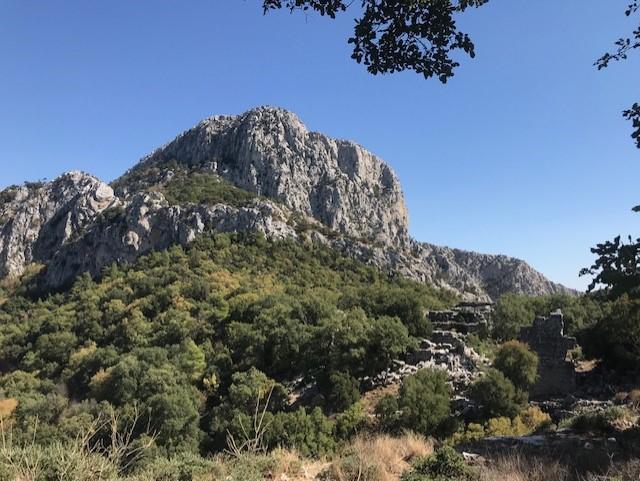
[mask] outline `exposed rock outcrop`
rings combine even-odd
[[[405,377],[413,374],[422,369],[431,368],[446,371],[449,379],[449,383],[455,396],[457,403],[464,406],[468,404],[465,394],[470,385],[481,376],[481,368],[490,364],[488,360],[466,344],[466,336],[459,332],[448,330],[434,330],[430,339],[423,339],[417,349],[408,355],[406,361],[397,360],[386,370],[371,378],[365,378],[365,386],[369,388],[397,384]]]
[[[160,168],[160,178],[163,164],[174,160],[180,165],[212,171],[237,186],[260,195],[276,199],[293,210],[310,215],[328,227],[344,234],[394,246],[403,246],[408,238],[408,219],[401,186],[393,170],[380,159],[353,142],[332,139],[319,133],[310,132],[294,114],[279,108],[261,107],[237,116],[213,116],[201,122],[143,160],[115,183],[120,193],[137,191],[158,181],[157,176],[143,174]]]
[[[132,262],[139,256],[149,252],[164,249],[175,244],[185,245],[205,232],[230,232],[257,231],[272,239],[288,238],[297,236],[293,227],[286,222],[290,214],[274,202],[257,200],[250,205],[240,208],[219,204],[211,206],[189,204],[184,206],[170,206],[160,192],[135,194],[127,203],[125,207],[108,222],[98,222],[80,239],[75,242],[66,244],[56,251],[51,251],[52,255],[41,281],[45,289],[60,287],[70,282],[80,273],[87,272],[95,276],[107,265],[113,262]]]
[[[418,281],[456,290],[468,299],[483,300],[495,299],[503,293],[546,294],[569,291],[564,287],[549,281],[522,261],[504,256],[491,256],[423,243],[409,238],[407,214],[400,184],[392,169],[377,157],[354,143],[330,138],[307,130],[296,116],[282,109],[262,107],[237,116],[216,116],[205,120],[148,156],[110,186],[87,174],[71,172],[47,183],[10,188],[0,193],[0,277],[18,277],[31,262],[47,263],[45,287],[63,286],[81,271],[96,274],[111,262],[130,262],[141,254],[177,243],[186,243],[204,232],[257,230],[272,238],[304,236],[389,272],[397,273]],[[260,196],[247,205],[169,205],[160,191],[175,175],[177,168],[184,172],[207,172]]]
[[[120,203],[111,187],[92,176],[79,172],[69,172],[58,177],[55,181],[41,184],[27,184],[23,186],[10,188],[10,196],[6,196],[5,202],[0,204],[0,278],[17,276],[23,273],[25,267],[32,262],[47,262],[53,253],[79,235],[95,220],[99,213]]]

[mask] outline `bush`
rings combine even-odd
[[[449,446],[444,446],[431,455],[420,459],[413,463],[412,468],[401,477],[401,481],[459,481],[471,479],[473,474],[471,470],[466,464],[462,455]]]
[[[431,435],[440,433],[445,421],[450,417],[450,390],[447,384],[447,373],[441,370],[429,369],[424,369],[411,376],[405,378],[400,388],[397,403],[398,419],[397,417],[398,428],[408,429],[422,434]],[[385,399],[380,409],[383,414],[382,424],[388,425],[393,421],[393,403],[389,399]]]
[[[349,409],[337,416],[336,421],[335,433],[338,439],[347,440],[359,433],[368,428],[368,419],[367,414],[364,409],[362,403],[359,402],[352,405]]]
[[[505,377],[511,381],[516,388],[527,392],[536,382],[539,361],[537,355],[529,350],[525,344],[517,341],[510,341],[503,344],[496,353],[494,364],[494,368],[503,373]]]
[[[223,203],[236,206],[242,206],[246,205],[253,199],[259,196],[246,190],[237,187],[215,174],[201,173],[192,172],[188,174],[178,173],[164,187],[164,193],[167,200],[170,204],[194,203],[201,204],[210,204]]]
[[[330,388],[329,395],[330,409],[335,412],[340,412],[346,410],[360,399],[360,382],[348,373],[344,372],[332,372],[329,378]]]
[[[475,441],[485,437],[496,436],[523,436],[547,428],[551,423],[551,419],[549,415],[543,412],[537,407],[528,407],[516,417],[512,419],[506,417],[494,418],[489,419],[484,425],[475,423],[470,423],[462,429],[456,432],[453,436],[453,442],[457,444]]]
[[[281,447],[296,449],[301,455],[316,457],[331,454],[337,446],[334,436],[334,423],[321,412],[320,408],[316,407],[309,414],[304,408],[300,408],[296,411],[288,413],[278,413],[273,417],[273,421],[268,427],[266,435],[266,446],[270,448]]]
[[[399,430],[400,424],[400,413],[397,398],[389,394],[388,394],[380,398],[375,408],[375,414],[377,419],[379,430],[386,432],[393,432]]]
[[[499,371],[495,369],[490,369],[484,377],[477,381],[472,387],[470,391],[470,396],[473,401],[477,403],[481,410],[485,419],[505,416],[511,418],[515,417],[520,411],[526,402],[527,397],[525,393],[515,388],[512,382],[508,379]]]
[[[581,432],[593,432],[606,434],[616,430],[616,424],[626,418],[633,418],[627,410],[621,407],[612,407],[602,411],[593,411],[581,413],[568,419],[563,421],[562,425],[570,427]]]
[[[584,330],[579,337],[580,342],[583,347],[585,355],[589,358],[600,358],[606,366],[623,371],[635,370],[640,363],[640,299],[631,299],[625,295],[612,303],[610,312],[601,320],[590,328]]]

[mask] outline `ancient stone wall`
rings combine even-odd
[[[435,330],[452,330],[464,334],[488,332],[489,326],[489,315],[491,312],[493,304],[489,303],[470,303],[468,302],[459,304],[450,310],[430,311],[428,316],[433,325]]]
[[[539,317],[534,320],[532,325],[521,330],[519,338],[531,348],[539,357],[538,380],[531,392],[532,397],[540,399],[573,393],[576,388],[576,379],[574,365],[567,360],[567,352],[576,346],[575,338],[564,336],[564,324],[562,312],[558,309],[548,317]]]

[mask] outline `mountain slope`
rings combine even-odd
[[[16,277],[32,262],[46,264],[41,280],[43,289],[60,288],[84,271],[96,275],[111,262],[132,262],[141,254],[179,244],[185,245],[206,232],[258,231],[272,239],[294,238],[304,242],[321,243],[382,270],[441,287],[450,288],[471,299],[495,299],[506,292],[540,295],[569,291],[552,282],[520,260],[502,256],[486,255],[417,242],[408,236],[408,217],[400,184],[393,170],[379,158],[352,142],[337,140],[307,130],[295,115],[279,108],[261,107],[237,116],[217,116],[208,118],[140,161],[110,186],[89,175],[73,171],[43,185],[8,188],[0,194],[0,277]]]

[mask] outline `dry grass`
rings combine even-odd
[[[637,411],[640,411],[640,389],[632,389],[628,394],[626,398],[626,401],[629,406],[633,409]]]
[[[361,436],[355,439],[338,459],[334,460],[320,478],[327,480],[336,481],[374,480],[379,481],[397,481],[403,472],[409,468],[409,464],[413,459],[431,454],[433,450],[433,443],[422,436],[412,433],[406,433],[398,437],[386,435],[379,435],[372,437]]]
[[[276,449],[271,453],[275,461],[275,463],[272,474],[275,479],[280,479],[282,475],[293,476],[297,474],[301,471],[302,465],[301,459],[298,453],[294,450],[280,449]]]
[[[363,394],[361,402],[366,413],[370,415],[374,415],[375,408],[380,399],[386,395],[398,396],[397,395],[401,384],[392,384],[390,385],[378,387]]]
[[[571,479],[569,471],[567,468],[556,462],[545,460],[540,460],[527,458],[517,455],[510,455],[498,459],[480,468],[480,481],[563,481]]]
[[[594,475],[592,474],[585,477],[583,481],[638,481],[640,478],[640,460],[634,460],[612,466],[606,474],[602,475]]]

